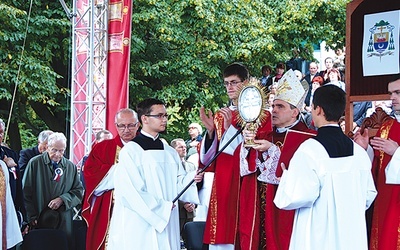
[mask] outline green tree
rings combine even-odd
[[[0,88],[2,89],[0,101],[1,105],[0,116],[4,119],[8,118],[14,91],[16,84],[17,88],[8,134],[10,145],[18,151],[21,147],[21,138],[19,130],[30,130],[36,136],[43,129],[48,128],[58,131],[66,131],[66,116],[69,87],[68,76],[68,69],[71,26],[69,20],[65,19],[65,15],[58,2],[50,1],[43,2],[39,1],[33,2],[29,23],[27,27],[29,3],[25,1],[19,2],[3,0],[0,6],[2,28],[0,32]],[[23,137],[22,141],[29,142]],[[25,34],[27,39],[24,45]]]
[[[228,102],[222,82],[221,71],[227,64],[237,61],[246,64],[253,75],[258,76],[261,66],[265,64],[273,65],[278,61],[285,61],[292,57],[293,48],[299,50],[303,58],[312,59],[313,45],[325,40],[332,46],[343,46],[345,35],[345,6],[348,1],[324,1],[316,0],[306,1],[282,0],[225,1],[207,0],[192,0],[188,1],[134,1],[131,64],[131,97],[132,106],[145,97],[157,97],[166,101],[173,111],[167,138],[187,136],[186,126],[193,121],[198,121],[198,110],[201,105],[215,110]]]
[[[221,70],[228,64],[236,61],[246,64],[253,75],[258,76],[262,65],[267,64],[273,65],[278,61],[285,61],[292,57],[292,51],[297,48],[303,58],[311,59],[313,45],[325,40],[329,46],[343,46],[345,38],[345,7],[348,0],[250,0],[134,0],[133,7],[130,78],[130,106],[133,107],[144,98],[155,97],[165,101],[171,114],[166,140],[176,137],[187,137],[187,126],[190,122],[199,121],[198,110],[202,105],[214,111],[228,102],[222,82]],[[3,119],[8,117],[15,84],[18,85],[9,133],[11,146],[15,149],[21,148],[21,138],[19,130],[24,130],[23,135],[37,135],[40,130],[47,128],[57,131],[67,132],[69,108],[71,24],[58,1],[33,1],[32,9],[22,61],[21,57],[29,11],[29,2],[17,2],[9,0],[2,0],[0,4],[0,20],[3,25],[0,31],[0,88],[3,90],[0,95],[0,115]]]

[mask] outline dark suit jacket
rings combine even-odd
[[[19,167],[17,164],[16,169],[17,179],[14,178],[14,174],[10,171],[9,172],[9,180],[10,188],[13,200],[16,210],[21,212],[25,219],[25,208],[23,200],[22,183],[22,178],[20,172]],[[5,156],[13,158],[14,162],[18,164],[18,155],[15,151],[3,146],[0,146],[0,155],[1,159],[4,159],[4,155]]]
[[[309,85],[309,87],[304,103],[305,101],[306,106],[310,106],[311,105],[310,101],[312,85],[312,79],[310,73],[308,72],[303,79],[307,81]],[[315,76],[312,77],[321,76],[320,73],[321,72],[317,72]]]
[[[38,147],[39,146],[36,146],[34,147],[22,150],[20,152],[18,164],[19,168],[20,168],[21,176],[22,177],[29,160],[35,156],[40,154]]]

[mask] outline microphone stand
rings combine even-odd
[[[239,134],[243,131],[244,127],[241,127],[231,139],[218,151],[217,152],[213,157],[198,173],[203,173],[207,168],[211,166],[211,165],[216,159],[224,150]],[[173,203],[175,203],[183,194],[194,182],[195,181],[193,178],[189,184],[185,186],[179,194],[174,198]]]

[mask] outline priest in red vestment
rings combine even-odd
[[[260,172],[258,178],[260,185],[261,215],[260,213],[261,222],[260,249],[265,249],[272,250],[276,249],[283,250],[288,249],[292,231],[294,216],[294,210],[282,210],[277,208],[273,202],[279,182],[277,171],[281,170],[277,167],[282,148],[284,144],[286,135],[289,129],[316,134],[316,131],[309,129],[304,122],[300,119],[301,115],[300,111],[304,103],[304,99],[308,90],[307,84],[301,84],[291,69],[278,82],[277,90],[272,107],[272,119],[273,131],[263,137],[257,136],[245,130],[244,133],[246,139],[254,139],[255,143],[260,145],[252,147],[260,152],[257,162],[257,166]],[[298,144],[292,146],[298,147]],[[284,147],[288,148],[289,144]]]
[[[399,200],[400,196],[400,151],[399,147],[400,141],[400,79],[399,79],[388,84],[388,90],[392,104],[392,108],[395,113],[395,118],[384,122],[381,126],[376,135],[370,140],[370,144],[374,150],[374,157],[372,171],[378,193],[374,203],[370,241],[370,250],[395,250],[400,249],[400,204]],[[364,133],[357,132],[355,136],[355,141],[365,148],[371,151],[371,147],[368,147],[368,130]]]
[[[95,145],[91,151],[84,165],[84,178],[86,183],[86,187],[82,211],[82,215],[88,225],[86,241],[86,249],[91,250],[105,249],[108,234],[108,230],[113,203],[113,190],[109,190],[104,192],[95,192],[102,183],[112,181],[107,174],[111,167],[118,162],[118,154],[124,144],[132,140],[136,135],[139,125],[137,113],[131,109],[123,109],[118,111],[115,117],[115,122],[118,133],[116,137],[110,140],[105,140]]]
[[[242,176],[239,163],[240,157],[241,144],[243,141],[243,137],[240,133],[216,159],[215,161],[207,170],[215,173],[212,188],[204,235],[204,243],[209,245],[209,249],[239,249],[245,250],[258,249],[259,239],[259,199],[257,183],[257,176],[255,172]],[[246,67],[238,63],[234,63],[226,67],[223,73],[225,87],[232,104],[231,106],[220,109],[213,117],[211,112],[206,113],[203,107],[199,114],[204,125],[207,129],[207,135],[203,138],[200,151],[200,161],[203,166],[209,163],[210,159],[214,156],[218,149],[222,147],[237,133],[239,129],[237,120],[238,116],[236,108],[239,91],[243,83],[247,81],[249,77]],[[267,111],[266,119],[260,126],[258,133],[267,133],[271,131],[270,115]],[[253,164],[249,164],[251,168],[255,169],[255,154],[250,154],[253,158]],[[251,152],[255,151],[250,149]]]

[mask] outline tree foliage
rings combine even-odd
[[[345,9],[347,0],[216,0],[133,0],[133,9],[130,72],[130,104],[132,108],[140,101],[149,97],[156,97],[165,101],[171,114],[166,138],[187,137],[187,126],[190,122],[199,121],[198,110],[202,105],[214,111],[228,102],[222,82],[221,70],[228,64],[234,62],[241,62],[247,65],[254,76],[260,76],[261,66],[265,64],[274,65],[279,61],[285,61],[292,57],[293,48],[299,50],[302,58],[312,59],[312,46],[324,40],[332,47],[343,46],[345,38]],[[22,60],[21,55],[23,47],[29,7],[29,2],[17,2],[9,0],[2,0],[0,4],[0,19],[3,26],[0,32],[0,77],[1,99],[0,116],[7,119],[15,83],[18,87],[12,120],[13,124],[9,134],[15,141],[10,140],[13,148],[19,149],[19,130],[27,130],[34,135],[45,128],[66,132],[70,104],[69,100],[71,24],[58,1],[37,0],[33,3]]]

